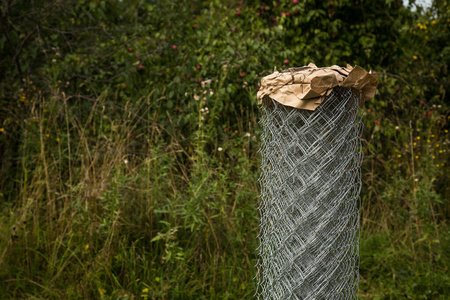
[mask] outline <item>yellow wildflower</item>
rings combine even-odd
[[[415,158],[418,159],[420,157],[416,155]]]
[[[415,54],[413,57],[414,60],[417,60],[418,58]]]
[[[55,139],[57,140],[55,141],[60,142],[60,139],[58,138]]]
[[[400,158],[401,156],[402,155],[398,154],[397,157]]]
[[[416,146],[417,144],[418,143],[414,142],[413,145]]]
[[[441,150],[439,150],[439,153],[443,153],[443,151]]]
[[[0,132],[4,132],[6,130],[4,128],[0,128]]]
[[[98,291],[99,293],[101,298],[104,298],[106,291],[105,289],[99,288]]]
[[[436,144],[436,147],[439,147],[439,144]]]
[[[432,159],[435,159],[435,156],[432,156]]]
[[[430,143],[432,141],[428,140],[427,139],[427,143]]]

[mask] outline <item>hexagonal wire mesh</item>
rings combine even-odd
[[[361,186],[360,167],[362,156],[360,137],[363,128],[362,119],[363,114],[359,107],[361,96],[360,92],[349,88],[335,87],[330,94],[315,111],[303,110],[285,106],[271,99],[266,98],[261,106],[262,114],[260,121],[263,130],[262,137],[260,174],[260,205],[259,261],[257,267],[258,288],[255,295],[259,299],[357,299],[359,279],[359,215],[360,201],[359,195]]]

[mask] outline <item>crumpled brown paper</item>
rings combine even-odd
[[[378,84],[377,79],[359,66],[353,68],[348,64],[346,68],[337,66],[319,68],[313,64],[310,64],[306,67],[292,68],[282,72],[277,71],[261,79],[261,86],[257,94],[259,105],[265,97],[269,97],[284,105],[307,110],[315,110],[322,102],[324,98],[330,94],[333,88],[337,86],[350,87],[362,91],[363,101],[374,98],[376,88]]]

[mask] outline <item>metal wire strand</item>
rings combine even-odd
[[[302,110],[285,106],[271,99],[266,99],[261,108],[262,144],[260,150],[261,159],[259,185],[260,183],[260,205],[259,260],[257,264],[257,289],[255,297],[259,299],[302,299],[357,299],[359,278],[359,197],[361,185],[360,172],[360,164],[362,160],[360,137],[363,128],[362,119],[363,112],[359,109],[360,93],[349,88],[336,87],[315,111]]]

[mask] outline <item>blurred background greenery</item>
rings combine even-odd
[[[436,0],[425,10],[412,1],[372,0],[280,0],[276,1],[194,0],[4,0],[0,2],[0,295],[1,299],[250,299],[254,293],[258,219],[258,161],[259,133],[256,95],[259,79],[272,71],[314,63],[319,66],[355,64],[372,71],[379,81],[376,98],[364,104],[365,117],[361,226],[360,299],[449,299],[449,177],[450,3]]]

